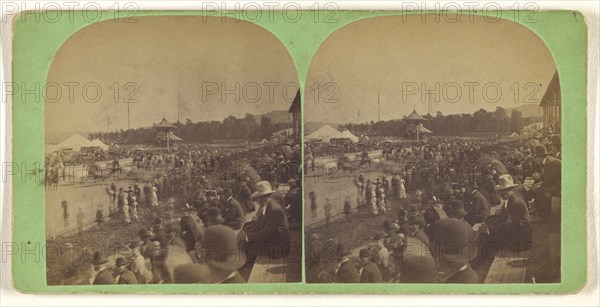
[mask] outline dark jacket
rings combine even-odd
[[[561,187],[561,160],[555,158],[551,156],[548,156],[543,166],[544,170],[544,173],[542,181],[542,186],[550,191],[553,196],[557,196],[560,195]]]
[[[530,222],[530,218],[528,209],[525,203],[518,195],[513,193],[509,198],[506,207],[502,209],[498,217],[492,220],[489,226],[489,231],[492,240],[506,247],[513,249],[518,249],[522,250],[532,243],[532,230]]]
[[[224,225],[228,226],[235,230],[241,229],[245,221],[245,216],[244,211],[240,203],[234,198],[230,196],[230,198],[225,204],[222,216],[225,220]]]
[[[336,277],[336,283],[358,283],[360,280],[359,272],[352,260],[349,260],[342,262],[335,275]]]
[[[465,218],[471,225],[484,222],[490,214],[490,205],[488,201],[484,195],[480,191],[475,190],[472,194],[470,204],[469,202],[465,209],[469,213]]]
[[[370,261],[366,264],[365,264],[362,270],[360,277],[360,283],[381,283],[382,281],[382,276],[378,266]]]
[[[136,278],[134,273],[126,269],[120,275],[119,279],[118,284],[138,284],[137,278]]]
[[[285,212],[277,203],[272,200],[267,201],[264,215],[261,208],[257,208],[258,212],[256,213],[257,219],[255,222],[249,223],[245,230],[248,238],[248,242],[256,244],[260,247],[260,254],[266,256],[273,258],[281,258],[287,256],[290,251],[290,239],[288,222]]]
[[[94,280],[93,285],[95,285],[116,284],[116,282],[113,276],[110,272],[105,269],[104,269],[97,274]]]

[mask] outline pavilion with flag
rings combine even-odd
[[[162,121],[154,126],[156,133],[155,141],[162,145],[164,144],[168,148],[184,140],[174,134],[173,132],[177,127],[170,123],[163,117]]]
[[[420,142],[424,135],[430,135],[434,132],[430,130],[423,126],[423,123],[427,121],[427,119],[421,116],[414,109],[413,112],[408,116],[403,119],[407,121],[407,133],[410,135],[416,135],[417,142]]]

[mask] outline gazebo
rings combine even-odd
[[[160,144],[166,144],[167,149],[168,147],[169,149],[174,142],[180,142],[183,140],[176,135],[172,132],[177,128],[170,123],[163,117],[162,121],[153,127],[156,129],[156,134],[155,141]]]
[[[412,134],[412,133],[416,133],[417,142],[421,141],[420,140],[420,135],[423,134],[429,134],[433,133],[433,132],[424,127],[423,123],[428,120],[424,118],[417,113],[416,110],[412,110],[414,111],[408,116],[404,119],[407,121],[407,131]]]

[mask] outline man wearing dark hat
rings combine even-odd
[[[479,278],[469,263],[476,256],[472,248],[474,243],[475,236],[471,227],[463,221],[455,218],[448,218],[437,222],[432,230],[432,242],[433,254],[437,262],[440,281],[446,283],[479,283]]]
[[[400,236],[397,234],[398,229],[394,223],[386,219],[383,223],[383,230],[386,234],[386,238],[384,239],[383,243],[386,248],[390,249],[390,246],[392,246],[397,242],[401,240]]]
[[[557,134],[555,134],[550,136],[550,144],[549,142],[550,150],[551,152],[554,157],[560,160],[561,158],[561,136]]]
[[[252,222],[247,223],[243,229],[246,234],[247,243],[251,245],[258,245],[260,254],[275,259],[287,256],[290,251],[290,238],[287,217],[283,208],[273,201],[270,196],[274,192],[271,188],[269,181],[261,181],[256,184],[256,191],[252,194],[252,198],[259,203],[259,207]],[[253,255],[250,247],[246,250],[252,254],[247,255],[249,261],[253,262],[258,255]]]
[[[203,241],[200,248],[202,261],[199,263],[192,263],[180,265],[175,268],[173,274],[174,283],[189,284],[193,283],[204,284],[222,284],[243,283],[247,282],[240,275],[238,271],[244,264],[246,260],[244,253],[241,248],[241,239],[235,231],[228,227],[221,225],[216,225],[206,228]]]
[[[402,208],[400,208],[398,214],[398,219],[396,220],[396,224],[397,224],[399,229],[398,231],[402,233],[407,234],[410,232],[410,226],[408,222],[409,212]]]
[[[292,228],[300,227],[302,224],[303,211],[302,210],[302,194],[301,185],[294,179],[289,179],[289,189],[285,196],[285,202],[289,207],[288,212],[291,221],[293,225]],[[279,192],[275,192],[274,194]]]
[[[423,230],[425,226],[425,222],[424,218],[420,215],[413,215],[408,218],[408,222],[410,226],[410,231],[407,235],[411,237],[413,237],[420,240],[421,241],[427,246],[429,245],[430,241],[428,237]]]
[[[94,270],[94,279],[92,284],[94,285],[117,284],[112,274],[108,271],[106,267],[106,263],[108,263],[108,259],[99,252],[95,252],[92,257],[92,263]]]
[[[392,262],[390,270],[390,281],[398,283],[436,283],[436,268],[434,260],[428,247],[422,241],[412,237],[403,237],[401,240],[389,248],[392,252],[390,262]]]
[[[497,186],[502,202],[499,214],[489,218],[480,230],[488,233],[490,242],[499,244],[513,250],[523,250],[529,247],[532,241],[532,229],[530,223],[530,219],[529,212],[525,203],[514,190],[517,185],[510,174],[504,174],[499,177],[499,185]]]
[[[555,158],[549,154],[544,146],[537,146],[535,152],[536,160],[543,166],[542,182],[533,187],[535,201],[534,206],[537,215],[532,222],[544,222],[550,214],[551,208],[551,201],[552,197],[560,196],[561,190],[561,160]]]
[[[351,251],[344,245],[340,243],[337,246],[336,256],[337,256],[339,260],[335,273],[336,283],[358,283],[360,280],[360,275],[358,270],[356,266],[350,257]]]
[[[449,201],[446,210],[448,217],[453,218],[459,219],[463,219],[468,213],[466,212],[464,208],[464,204],[462,201],[455,199]]]
[[[209,207],[205,212],[203,217],[204,217],[203,221],[206,227],[214,225],[219,225],[224,223],[225,221],[222,216],[221,211],[218,207]]]
[[[115,266],[115,272],[116,274],[115,278],[117,282],[117,284],[138,284],[138,282],[133,272],[132,272],[126,268],[127,264],[124,258],[123,257],[119,257],[116,261]]]
[[[468,222],[471,225],[484,222],[490,214],[490,207],[489,203],[483,194],[479,192],[479,188],[476,182],[472,182],[471,187],[472,191],[471,191],[469,199],[468,204],[464,210],[468,213],[464,216],[464,220]]]
[[[369,249],[361,249],[359,253],[359,257],[361,265],[362,265],[359,271],[360,275],[359,283],[382,283],[382,275],[377,265],[371,261],[373,255]]]
[[[223,192],[223,197],[225,201],[223,209],[223,215],[224,221],[223,225],[230,227],[235,230],[241,229],[243,224],[245,221],[245,216],[244,211],[240,203],[233,197],[233,193],[230,188],[226,188]]]

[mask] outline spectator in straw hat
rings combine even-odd
[[[253,221],[246,224],[243,229],[246,234],[246,239],[249,244],[254,244],[258,245],[260,254],[272,258],[281,258],[287,256],[290,250],[290,239],[288,222],[285,212],[282,207],[272,200],[270,196],[274,192],[271,187],[268,181],[261,181],[256,184],[256,191],[252,194],[252,198],[258,202],[259,206]],[[252,249],[247,249],[250,253],[247,260],[253,262],[258,255],[253,254]]]
[[[530,219],[529,212],[525,203],[513,190],[517,185],[510,174],[504,174],[499,177],[499,183],[497,187],[502,200],[500,212],[489,218],[479,231],[486,232],[482,235],[489,235],[489,241],[514,250],[524,250],[530,246],[532,239],[532,229],[530,223]]]
[[[243,266],[246,261],[244,253],[241,247],[242,239],[239,233],[226,226],[220,225],[214,225],[206,228],[204,235],[204,240],[199,248],[202,254],[200,258],[202,261],[198,263],[190,263],[177,266],[174,270],[173,277],[174,282],[186,284],[192,283],[207,284],[216,284],[247,283],[237,271]]]

